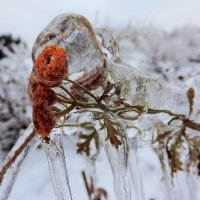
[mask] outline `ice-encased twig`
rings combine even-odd
[[[63,129],[58,131],[52,131],[50,135],[49,140],[41,139],[42,140],[42,144],[47,156],[50,171],[52,179],[52,182],[56,197],[57,200],[72,200],[71,190],[70,189],[67,171],[66,167],[65,158],[62,142],[62,133]]]
[[[7,200],[11,192],[13,185],[14,184],[21,167],[23,162],[24,162],[27,157],[38,144],[38,141],[36,137],[34,137],[35,135],[34,130],[32,124],[27,128],[27,129],[24,134],[20,136],[20,137],[8,155],[6,159],[2,169],[1,168],[2,175],[1,173],[0,194],[0,200]]]
[[[106,140],[106,135],[107,135],[105,131],[101,129],[101,125],[100,125],[99,121],[93,121],[93,123],[95,127],[99,134],[100,139],[102,140],[103,146],[112,169],[115,193],[116,193],[117,200],[132,200],[132,191],[131,186],[132,188],[131,182],[130,175],[128,167],[128,148],[126,142],[127,141],[122,141],[122,144],[117,148],[113,146],[109,140]]]

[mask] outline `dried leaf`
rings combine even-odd
[[[96,196],[95,194],[94,200],[98,200],[107,199],[108,195],[108,194],[106,190],[102,188],[98,188],[96,191]]]
[[[200,176],[200,138],[198,137],[191,137],[193,138],[188,138],[190,146],[188,147],[190,148],[189,151],[189,165],[188,167],[196,166],[197,168],[198,173]]]
[[[90,181],[89,183],[87,176],[86,178],[86,174],[83,170],[82,173],[82,174],[86,189],[90,200],[100,200],[107,199],[108,194],[106,190],[102,188],[96,188],[95,186],[94,179],[91,175],[90,177]]]
[[[97,133],[98,132],[94,131],[92,133],[88,135],[81,133],[79,136],[80,139],[84,139],[86,141],[78,143],[77,144],[77,153],[84,153],[88,156],[90,156],[90,146],[91,142],[94,138],[95,142],[95,144],[97,144],[97,141],[95,140],[98,140]],[[99,146],[100,145],[95,145],[97,149],[99,147]]]
[[[117,137],[118,136],[113,136],[109,138],[110,141],[112,145],[114,145],[117,150],[118,148],[122,143]]]
[[[158,135],[154,142],[154,143],[159,142],[160,145],[161,143],[163,147],[164,143],[164,142],[169,136],[172,131],[169,131],[165,132],[161,134]]]
[[[115,146],[115,148],[119,148],[117,147],[119,146],[123,143],[118,139],[117,135],[120,136],[121,136],[121,135],[117,129],[116,129],[114,125],[116,125],[116,124],[112,122],[112,121],[105,117],[104,118],[104,125],[103,123],[102,127],[106,128],[107,132],[107,135],[106,140],[110,140],[111,144]]]
[[[176,133],[174,137],[170,138],[168,141],[166,148],[167,153],[169,161],[169,162],[171,169],[171,174],[173,177],[174,173],[175,173],[180,170],[180,171],[183,170],[183,163],[181,162],[179,149],[182,147],[183,143],[183,136],[185,133],[185,127],[178,132]],[[173,140],[175,141],[172,141]],[[170,143],[172,144],[169,144]]]

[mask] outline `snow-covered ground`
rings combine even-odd
[[[33,200],[55,200],[55,198],[51,182],[51,179],[48,167],[47,159],[46,159],[44,151],[40,148],[32,152],[25,162],[19,174],[10,196],[8,200],[22,200],[26,199]],[[164,195],[165,189],[162,183],[162,172],[158,161],[148,145],[139,152],[140,168],[142,172],[145,188],[146,199],[155,199],[164,200]],[[72,191],[73,198],[76,200],[86,200],[88,199],[85,186],[81,175],[81,171],[85,169],[87,173],[88,168],[87,159],[83,156],[77,155],[76,150],[76,142],[73,137],[67,136],[64,140],[64,144],[68,171],[70,184]],[[96,164],[96,168],[97,180],[95,183],[99,187],[106,189],[109,195],[109,200],[114,200],[116,199],[113,188],[113,182],[112,173],[104,151],[102,150],[97,160]]]
[[[55,200],[52,184],[47,161],[45,155],[44,151],[40,149],[36,149],[26,161],[21,171],[11,194],[9,200],[21,200],[25,199],[36,200],[42,200],[46,199],[51,200]],[[74,138],[67,137],[64,141],[64,144],[66,152],[66,158],[71,189],[72,189],[72,194],[75,199],[79,200],[83,200],[88,198],[81,174],[82,170],[87,168],[87,164],[85,159],[76,153],[76,144]],[[110,168],[107,161],[106,162],[105,156],[102,152],[97,163],[98,167],[97,168],[98,173],[100,173],[98,184],[111,190],[113,190],[112,185],[112,178]],[[115,199],[113,192],[109,194],[111,195],[111,199]]]

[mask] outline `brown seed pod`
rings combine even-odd
[[[56,122],[56,120],[52,111],[47,107],[43,105],[33,105],[33,123],[37,133],[42,137],[44,138],[48,136],[54,127]]]
[[[50,46],[45,47],[41,54],[38,56],[34,64],[34,70],[35,70],[38,81],[39,82],[44,85],[48,87],[59,86],[57,85],[61,84],[62,80],[66,78],[68,74],[68,70],[67,55],[66,51],[62,48],[58,46],[54,45]]]

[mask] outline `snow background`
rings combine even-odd
[[[100,27],[110,25],[114,27],[123,27],[131,24],[134,26],[147,25],[155,26],[165,30],[170,31],[186,25],[200,27],[200,0],[170,0],[166,1],[156,0],[106,0],[60,0],[56,1],[48,0],[33,0],[35,1],[20,0],[16,1],[12,0],[0,0],[0,34],[10,33],[15,36],[19,36],[28,44],[29,50],[38,34],[56,15],[69,12],[82,14],[90,20],[93,25]],[[46,159],[43,151],[37,149],[26,161],[17,179],[9,200],[55,200]],[[153,155],[149,157],[150,150],[148,146],[139,153],[141,169],[144,173],[145,185],[147,199],[153,198],[157,200],[162,200],[164,191],[159,185],[161,178],[161,173],[159,164],[157,160]],[[75,147],[75,143],[72,138],[65,142],[67,163],[69,170],[69,177],[73,195],[75,200],[87,200],[86,192],[82,182],[80,171],[87,166],[84,159],[76,154]],[[97,162],[98,186],[102,186],[108,190],[110,200],[115,200],[112,185],[112,176],[103,150]],[[150,51],[143,52],[145,46],[141,46],[134,56],[130,56],[127,62],[136,65],[142,61],[147,59],[143,56],[149,56]],[[187,43],[183,43],[184,39],[190,36],[191,31],[187,29],[187,34],[179,41],[177,46],[182,45],[184,50],[187,46]],[[125,58],[125,52],[123,55],[125,48],[135,49],[125,41],[121,41],[122,51],[123,57]],[[189,57],[189,51],[184,52],[179,52],[180,57],[179,61],[184,57]],[[166,48],[165,37],[162,41],[164,53]],[[196,31],[195,39],[199,39],[198,31]],[[198,43],[195,50],[200,46]],[[158,31],[159,36],[163,34]],[[155,33],[151,33],[152,38]],[[148,49],[152,49],[151,44]],[[174,56],[169,56],[169,60]],[[184,27],[181,32],[184,33]],[[167,47],[170,49],[170,45]]]

